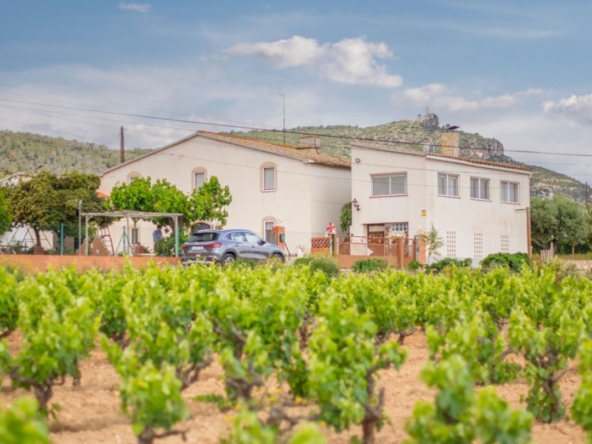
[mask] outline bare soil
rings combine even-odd
[[[62,406],[55,419],[49,418],[51,439],[54,444],[104,443],[133,444],[136,440],[128,421],[121,412],[118,391],[118,376],[102,351],[92,352],[92,357],[81,363],[82,386],[74,389],[68,380],[64,386],[56,387],[51,402]],[[416,402],[420,400],[433,400],[434,392],[419,380],[419,373],[429,357],[425,335],[419,332],[406,339],[405,346],[408,350],[408,358],[400,372],[390,369],[381,374],[380,384],[386,390],[386,412],[391,421],[377,434],[377,444],[400,444],[406,437],[403,425],[410,416]],[[187,430],[187,443],[216,444],[228,434],[231,413],[221,413],[215,406],[193,400],[197,394],[224,394],[221,368],[215,363],[201,373],[200,380],[184,392],[190,411],[190,419],[176,428]],[[585,435],[582,429],[572,421],[564,421],[550,425],[535,423],[533,427],[533,439],[541,444],[573,444],[585,442]],[[525,407],[521,399],[527,392],[527,385],[521,380],[496,387],[498,394],[514,408]],[[581,382],[575,363],[570,363],[570,369],[560,382],[564,400],[569,407]],[[9,381],[5,378],[0,396],[0,404],[6,406],[16,398],[28,394],[25,390],[9,390]],[[331,443],[347,444],[353,435],[361,436],[361,428],[355,427],[349,431],[339,434],[324,429]],[[179,444],[183,442],[180,436],[172,436],[158,441],[167,444]],[[16,332],[9,339],[10,349],[16,350],[21,339]]]

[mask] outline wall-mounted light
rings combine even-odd
[[[358,163],[362,162],[361,161],[361,159],[359,158],[355,158],[355,162]]]
[[[360,210],[360,206],[356,198],[354,198],[352,202],[351,202],[353,207],[358,211]]]

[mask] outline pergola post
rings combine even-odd
[[[88,232],[88,228],[89,216],[87,215],[85,215],[85,241],[84,239],[85,245],[85,255],[87,256],[89,255],[89,251]]]
[[[179,239],[178,220],[178,216],[176,215],[174,216],[175,232],[175,257],[179,258]]]

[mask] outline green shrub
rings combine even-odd
[[[524,265],[531,266],[531,261],[526,253],[494,253],[496,254],[491,254],[482,260],[480,264],[482,268],[489,269],[503,267],[509,268],[511,271],[519,272]]]
[[[423,266],[422,265],[419,261],[415,260],[409,263],[407,267],[407,270],[412,271],[416,271],[420,270]]]
[[[372,258],[368,259],[363,259],[356,262],[352,265],[352,270],[356,272],[372,272],[384,270],[388,268],[389,266],[388,262],[383,259]]]
[[[335,277],[339,275],[339,268],[338,261],[334,257],[328,256],[317,255],[303,258],[296,259],[292,265],[299,267],[304,266],[309,266],[312,274],[318,270],[323,272],[327,277]]]
[[[175,256],[175,237],[172,233],[170,236],[164,237],[156,242],[154,246],[154,253],[158,256]],[[182,244],[188,240],[189,236],[181,231],[179,234],[179,253],[182,247]]]
[[[439,273],[446,267],[453,266],[457,268],[470,268],[472,264],[472,260],[469,258],[461,260],[450,258],[446,258],[431,265],[425,266],[428,271]]]

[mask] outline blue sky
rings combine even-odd
[[[592,4],[581,1],[413,1],[307,1],[292,2],[250,1],[162,1],[136,2],[59,0],[54,2],[25,0],[3,5],[0,20],[0,98],[70,106],[280,128],[281,124],[281,94],[286,94],[287,126],[333,124],[374,125],[418,116],[428,104],[444,123],[459,124],[462,129],[502,140],[507,150],[591,153],[592,96],[590,51]],[[91,118],[94,114],[0,101],[0,127],[117,145],[117,129],[122,123],[128,130],[128,146],[158,147],[187,134],[196,126],[162,123],[168,128],[152,127],[138,119],[101,116],[107,121]],[[515,158],[548,166],[592,183],[590,159],[507,153]]]

